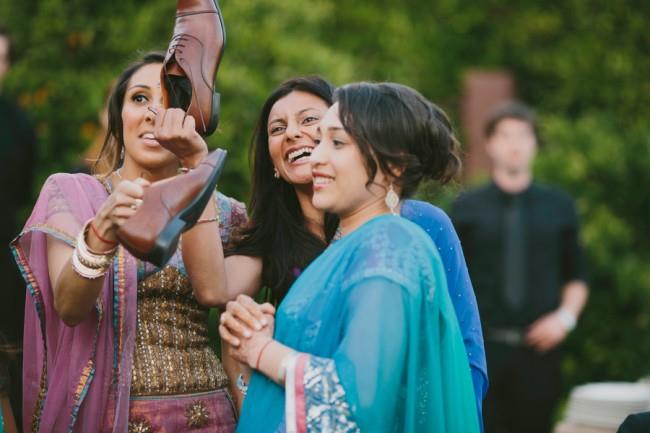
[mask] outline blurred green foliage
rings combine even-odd
[[[227,48],[217,82],[222,95],[222,119],[219,131],[208,142],[230,150],[229,161],[219,188],[240,199],[246,199],[249,182],[247,150],[259,107],[273,87],[288,77],[316,72],[339,84],[355,80],[393,80],[414,86],[458,118],[458,97],[464,74],[469,68],[508,69],[516,76],[520,97],[539,109],[545,143],[537,164],[537,177],[567,190],[576,196],[584,227],[583,236],[591,266],[592,297],[578,328],[569,340],[566,366],[566,386],[590,380],[634,380],[648,372],[650,353],[650,266],[650,127],[648,121],[650,93],[650,33],[646,28],[650,13],[648,1],[561,0],[508,2],[504,0],[376,1],[312,0],[221,0],[227,31]],[[98,129],[97,117],[110,82],[139,51],[165,49],[172,30],[175,4],[172,0],[0,0],[0,20],[14,33],[21,54],[6,84],[36,120],[40,142],[37,184],[50,173],[73,166]],[[440,204],[448,203],[458,186],[441,195],[429,185],[420,193]]]

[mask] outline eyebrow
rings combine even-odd
[[[128,91],[134,88],[138,87],[146,89],[151,89],[151,87],[147,85],[141,84],[136,84],[132,86],[128,88],[127,87],[127,92]]]
[[[326,129],[329,131],[337,131],[344,130],[344,128],[343,127],[331,126]],[[317,128],[317,132],[320,133],[322,133],[321,127],[319,125]]]
[[[315,110],[317,110],[317,108],[313,107],[309,107],[298,111],[297,114],[300,115],[308,111]],[[271,124],[276,122],[280,122],[284,121],[280,118],[274,118],[273,120],[269,120],[268,124],[270,125]]]

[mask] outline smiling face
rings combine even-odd
[[[291,184],[296,185],[312,184],[311,167],[309,162],[312,151],[317,127],[328,107],[325,101],[313,94],[301,91],[293,91],[277,101],[273,106],[269,114],[267,126],[269,152],[273,164],[282,179]]]
[[[168,168],[178,164],[177,159],[174,154],[162,147],[154,137],[154,115],[148,108],[162,107],[162,92],[160,86],[160,74],[162,65],[158,63],[151,63],[143,66],[134,73],[128,83],[121,114],[123,127],[123,136],[125,148],[125,157],[124,161],[125,167],[134,165],[144,170],[154,171]]]
[[[381,186],[388,183],[383,173],[379,169],[373,183],[367,185],[369,177],[364,158],[354,138],[346,132],[339,118],[339,107],[337,102],[327,111],[318,128],[317,145],[311,156],[311,162],[313,181],[313,192],[312,203],[316,208],[345,217],[356,213],[360,210],[368,207],[374,203],[382,202],[387,190]]]

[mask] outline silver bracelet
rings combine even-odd
[[[577,318],[574,313],[565,308],[560,307],[557,311],[557,316],[560,321],[565,328],[567,332],[571,332],[576,326],[577,322]]]

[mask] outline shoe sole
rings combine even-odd
[[[197,196],[163,228],[146,260],[160,268],[164,267],[176,250],[181,234],[194,226],[205,208],[216,187],[217,182],[223,170],[227,153],[225,150],[219,149],[215,152],[221,152],[220,158],[218,159],[210,176],[203,188]]]

